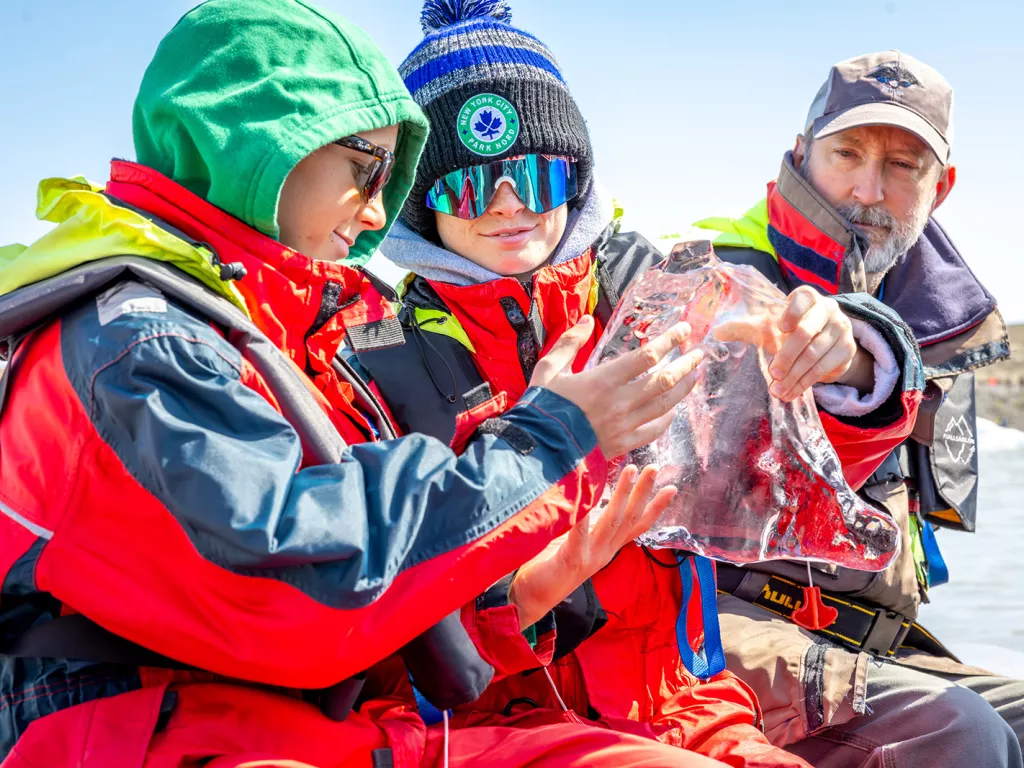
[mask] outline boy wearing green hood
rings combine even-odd
[[[580,376],[562,371],[593,328],[582,322],[539,364],[521,404],[474,435],[460,457],[436,439],[397,436],[383,405],[337,353],[342,344],[361,352],[403,343],[387,290],[356,268],[373,253],[405,199],[426,134],[425,118],[379,50],[360,30],[299,0],[211,0],[187,14],[163,40],[143,81],[135,112],[136,163],[116,160],[103,189],[80,179],[48,179],[40,187],[39,216],[57,226],[33,245],[0,248],[0,337],[7,340],[8,363],[0,390],[0,556],[3,604],[0,740],[5,766],[139,766],[418,765],[434,756],[400,662],[388,656],[478,594],[538,552],[601,497],[607,456],[644,444],[663,429],[686,386],[678,367],[638,378],[683,338],[678,329],[650,343],[645,352]],[[536,758],[538,745],[570,742],[596,754],[629,748],[624,764],[660,763],[663,746],[563,722],[529,732],[529,746],[513,746],[526,735],[495,728],[453,738],[453,755],[480,750],[499,756],[504,738],[515,765]],[[508,600],[479,608],[480,621],[518,627]],[[632,404],[629,420],[610,418],[612,401]],[[639,487],[627,506],[642,508],[648,494]]]

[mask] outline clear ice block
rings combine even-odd
[[[669,258],[637,278],[625,292],[591,358],[589,366],[636,348],[683,319],[693,328],[685,348],[671,354],[662,366],[698,345],[706,351],[699,383],[677,408],[671,427],[657,442],[629,454],[628,461],[639,466],[658,463],[657,487],[673,484],[680,490],[670,506],[639,542],[652,547],[681,549],[738,564],[784,558],[826,562],[858,570],[882,571],[900,551],[900,533],[893,518],[862,501],[846,483],[838,457],[823,429],[811,391],[788,404],[770,395],[768,365],[781,340],[776,324],[786,306],[786,297],[754,268],[722,263],[706,241],[679,246]]]

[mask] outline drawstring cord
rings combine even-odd
[[[675,560],[669,563],[662,561],[654,555],[646,545],[641,545],[641,548],[645,556],[657,565],[663,568],[675,570],[679,567],[679,561]]]
[[[575,711],[568,708],[561,696],[548,668],[544,666],[543,670],[546,677],[558,703],[562,710],[564,718],[568,722],[580,724],[586,723]]]
[[[433,322],[442,324],[448,320],[444,317],[436,318],[428,318],[420,323],[415,319],[415,310],[409,305],[405,306],[409,310],[411,321],[409,327],[424,365],[433,384],[438,393],[450,403],[455,403],[457,399],[457,376],[443,355],[433,344],[422,329],[422,325]],[[443,390],[435,375],[431,364],[424,348],[424,343],[439,357],[447,370],[452,382],[452,390],[449,394]]]
[[[447,709],[442,711],[444,730],[444,741],[443,764],[443,768],[449,768],[449,726],[448,713]]]
[[[543,667],[543,671],[553,691],[558,703],[564,712],[568,712],[568,708],[561,697],[559,692],[547,667]]]

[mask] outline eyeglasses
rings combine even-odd
[[[531,154],[455,170],[438,179],[426,193],[426,208],[463,219],[474,219],[480,217],[491,203],[501,183],[508,182],[525,206],[534,213],[548,212],[566,203],[578,194],[576,162],[573,158],[536,154]]]
[[[361,192],[363,201],[368,204],[374,200],[390,179],[395,157],[390,150],[372,143],[356,135],[352,135],[333,142],[340,146],[373,156],[375,161],[369,170],[368,176],[363,184]]]

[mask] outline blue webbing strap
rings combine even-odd
[[[934,528],[927,520],[922,520],[921,525],[921,537],[928,568],[928,587],[943,585],[949,581],[949,571],[940,550]]]
[[[421,718],[428,727],[443,721],[442,711],[429,702],[414,685],[412,686],[416,702],[419,712]],[[449,710],[449,718],[452,712]]]
[[[679,563],[682,586],[682,603],[676,626],[677,642],[681,658],[687,670],[699,679],[707,680],[725,669],[725,656],[721,636],[717,606],[714,566],[708,558],[696,555],[681,556]],[[690,565],[691,557],[696,570],[701,601],[704,638],[704,650],[698,653],[691,647],[687,631],[687,620],[688,608],[693,589],[693,574]]]

